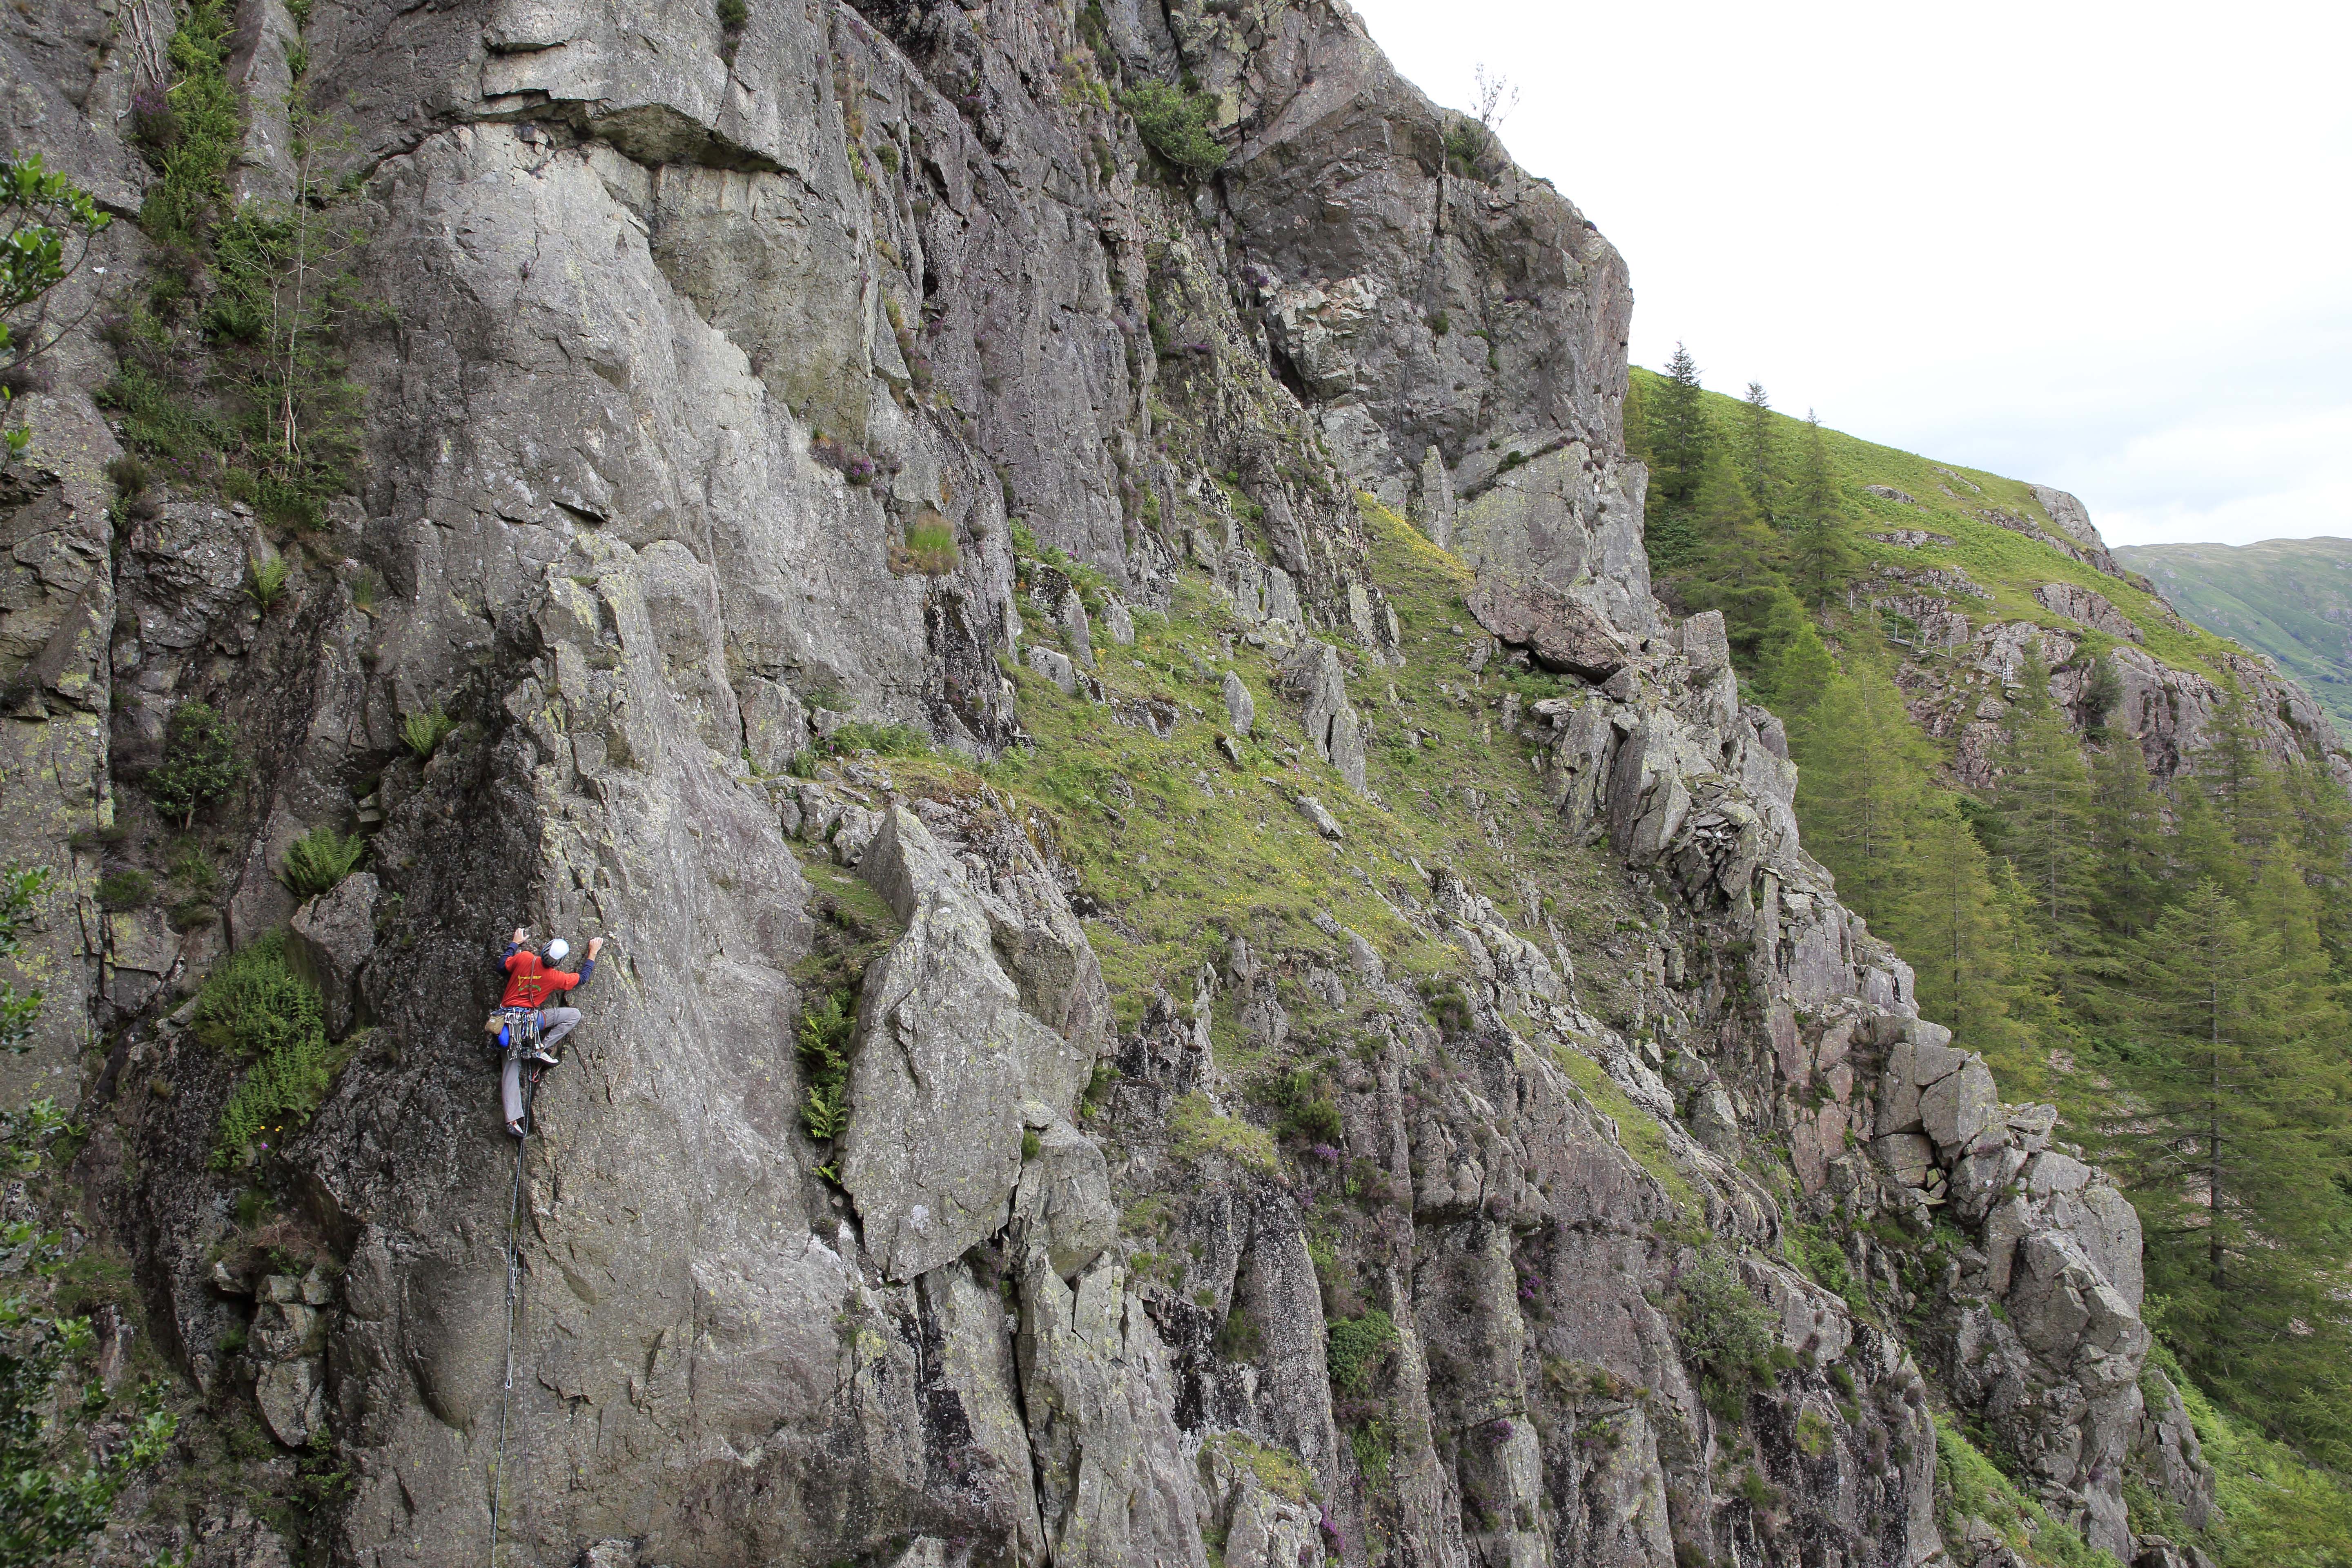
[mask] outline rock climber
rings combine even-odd
[[[536,1014],[537,1040],[526,1047],[526,1032],[515,1030],[506,1049],[501,1085],[506,1130],[518,1138],[525,1135],[521,1072],[524,1055],[538,1064],[551,1065],[561,1059],[553,1049],[583,1019],[577,1007],[544,1005],[548,997],[578,989],[590,980],[604,938],[591,939],[584,961],[576,973],[555,967],[571,953],[569,943],[560,937],[550,942],[542,953],[528,948],[529,930],[518,927],[501,958],[509,981],[498,1012],[488,1026],[495,1033],[504,1025]]]

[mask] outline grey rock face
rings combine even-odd
[[[1038,1139],[1038,1153],[1024,1162],[1013,1205],[1014,1243],[1030,1242],[1041,1248],[1056,1273],[1071,1282],[1116,1238],[1118,1219],[1102,1151],[1070,1124],[1036,1105],[1024,1117]]]
[[[2103,595],[2074,584],[2053,582],[2034,590],[2035,600],[2046,608],[2093,629],[2136,643],[2146,640],[2138,627]]]
[[[853,1113],[841,1178],[866,1226],[866,1241],[890,1279],[910,1279],[948,1262],[1003,1226],[1022,1164],[1022,1104],[1036,1099],[1066,1119],[1075,1108],[1063,1039],[1021,1009],[1020,992],[997,962],[987,912],[912,812],[893,806],[860,869],[898,912],[907,932],[868,975],[859,1003],[857,1044],[849,1091]]]
[[[374,950],[378,880],[371,872],[350,875],[331,892],[312,899],[297,910],[289,924],[287,952],[289,966],[320,993],[329,1038],[341,1040],[354,1025],[360,972]]]
[[[244,595],[255,520],[179,498],[134,521],[117,559],[92,390],[111,372],[102,343],[31,415],[26,494],[2,497],[9,529],[1,837],[62,872],[34,974],[73,1006],[17,1086],[62,1085],[94,1017],[128,1026],[108,1136],[136,1158],[110,1198],[165,1298],[161,1333],[192,1378],[243,1398],[224,1349],[250,1282],[213,1287],[233,1186],[202,1174],[226,1068],[169,1019],[227,938],[296,919],[299,962],[395,1049],[364,1054],[277,1157],[347,1268],[339,1292],[266,1279],[251,1310],[255,1406],[279,1440],[338,1444],[354,1489],[322,1548],[367,1565],[471,1561],[497,1436],[513,1156],[476,1060],[488,957],[513,924],[614,935],[522,1158],[514,1451],[563,1478],[501,1518],[515,1562],[1244,1564],[1360,1561],[1379,1528],[1412,1565],[1766,1561],[1776,1549],[1722,1488],[1725,1459],[1753,1452],[1807,1542],[1833,1558],[1926,1564],[1939,1548],[1909,1352],[1776,1258],[1780,1201],[1740,1169],[1785,1134],[1808,1215],[1947,1207],[1987,1258],[1935,1348],[1950,1384],[2115,1543],[2114,1475],[2200,1473],[2184,1422],[2137,1401],[2136,1231],[2110,1186],[1911,1016],[1910,975],[1836,900],[1797,843],[1786,734],[1740,701],[1717,621],[1667,633],[1640,545],[1643,473],[1622,449],[1628,289],[1619,258],[1566,200],[1496,154],[1473,178],[1448,167],[1458,120],[1396,75],[1345,7],[756,5],[730,31],[706,5],[501,1],[451,15],[373,3],[315,7],[301,37],[320,100],[352,105],[370,242],[361,267],[400,327],[355,339],[353,374],[370,390],[362,489],[320,540],[382,576],[373,616],[343,586],[355,569],[299,564],[287,609],[267,619]],[[937,794],[935,760],[787,766],[855,721],[920,727],[982,759],[1018,743],[1013,515],[1116,589],[1091,621],[1074,578],[1036,570],[1043,677],[1098,696],[1095,659],[1177,598],[1179,561],[1264,652],[1317,757],[1360,792],[1367,720],[1398,619],[1370,569],[1355,491],[1415,510],[1439,544],[1549,619],[1602,684],[1515,718],[1544,739],[1528,791],[1624,862],[1655,901],[1622,955],[1635,1021],[1586,1005],[1539,889],[1476,890],[1444,868],[1379,890],[1418,940],[1408,976],[1330,920],[1327,944],[1161,975],[1139,1019],[1123,1023],[1079,914],[1133,934],[985,783]],[[254,740],[226,934],[100,921],[64,837],[134,797],[118,794],[191,696],[218,697]],[[0,62],[63,156],[132,211],[148,174],[117,131],[130,49],[50,5]],[[1703,1227],[1733,1243],[1776,1342],[1856,1380],[1851,1416],[1810,1363],[1752,1401],[1737,1431],[1707,1408],[1666,1309]],[[847,1093],[851,1121],[829,1158],[804,1132],[811,882],[854,866],[892,914],[865,970]],[[1134,78],[1191,72],[1216,101],[1234,178],[1178,189],[1094,89],[1114,55]],[[1271,1172],[1222,1031],[1305,1062],[1332,1008],[1361,1010],[1317,1068],[1312,1141],[1287,1135]],[[373,786],[373,878],[297,911],[270,875],[286,842]],[[287,61],[274,5],[241,10],[250,93]],[[467,721],[429,762],[406,755],[399,720],[439,703]],[[1877,1125],[1887,1054],[1958,1067],[1905,1073],[1901,1131]],[[215,1561],[283,1559],[260,1526],[221,1521]],[[280,121],[249,114],[246,180],[265,190]],[[902,542],[935,516],[959,542],[936,578]],[[1456,991],[1438,1018],[1412,983],[1435,952]],[[1186,452],[1162,412],[1181,401],[1214,453]],[[1339,1321],[1373,1345],[1338,1388]],[[1762,1022],[1706,1012],[1739,979]]]

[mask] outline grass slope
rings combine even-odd
[[[2150,578],[2193,623],[2273,657],[2288,675],[2303,685],[2342,727],[2352,727],[2352,539],[2274,540],[2245,546],[2200,543],[2122,547],[2113,552],[2120,561]]]
[[[2033,495],[2029,482],[1951,465],[1824,428],[1822,434],[1831,470],[1852,519],[1858,564],[1958,567],[1991,598],[1957,602],[1976,625],[2021,620],[2066,633],[2080,644],[2113,641],[2041,606],[2034,589],[2052,583],[2073,584],[2104,595],[2140,630],[2148,651],[2168,664],[2218,677],[2222,638],[2197,626],[2183,626],[2154,592],[2097,571],[2029,536],[1989,520],[1994,510],[2022,518],[2054,534],[2060,532]],[[1804,423],[1785,415],[1769,415],[1780,473],[1793,479],[1801,459]],[[1701,395],[1707,415],[1721,439],[1737,443],[1748,411],[1738,399],[1712,392]],[[1923,531],[1949,539],[1906,549],[1868,537],[1904,530]],[[1637,366],[1632,374],[1653,401],[1664,379]],[[1872,485],[1901,493],[1908,501],[1872,492]]]

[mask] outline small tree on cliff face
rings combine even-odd
[[[179,817],[184,831],[192,826],[195,812],[226,797],[244,776],[245,763],[238,752],[235,726],[208,704],[190,700],[175,710],[168,725],[163,760],[149,776],[146,786],[149,798],[162,815]]]

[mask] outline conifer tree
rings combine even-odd
[[[1795,500],[1790,554],[1791,574],[1799,595],[1818,612],[1843,584],[1851,566],[1852,549],[1846,539],[1845,522],[1818,417],[1809,411]]]
[[[2099,927],[2108,934],[2137,935],[2155,918],[2164,895],[2160,800],[2151,784],[2139,744],[2127,735],[2111,735],[2107,749],[2094,755],[2091,766],[2090,845],[2095,915]]]
[[[2150,1289],[2166,1297],[2172,1340],[2201,1383],[2242,1405],[2287,1422],[2317,1357],[2334,1361],[2346,1350],[2345,1307],[2327,1288],[2352,1237],[2341,1155],[2347,1086],[2340,1052],[2315,1049],[2309,1016],[2294,1001],[2295,964],[2210,879],[2198,884],[2131,947],[2127,988],[2119,998],[2128,1045],[2121,1078],[2132,1099],[2119,1113],[2113,1147],[2143,1221]]]
[[[2233,896],[2242,898],[2259,875],[2273,844],[2292,832],[2286,791],[2263,747],[2245,691],[2233,686],[2215,718],[2212,736],[2198,764],[2197,781],[2211,803],[2226,846],[2216,863],[2203,869]]]
[[[2352,795],[2320,764],[2305,761],[2284,771],[2280,783],[2294,827],[2298,860],[2318,902],[2320,937],[2337,970],[2352,973]]]
[[[1760,383],[1750,381],[1745,395],[1738,440],[1739,474],[1760,520],[1768,526],[1778,527],[1780,494],[1776,444],[1768,393]]]
[[[2011,964],[2019,945],[2011,926],[2011,909],[1997,893],[1993,864],[1951,795],[1938,790],[1927,795],[1912,825],[1908,893],[1895,928],[1886,933],[1914,967],[1922,1013],[1946,1023],[1967,1046],[1983,1052],[2008,1085],[2016,1079],[2018,1089],[2039,1084],[2038,1064],[2031,1062],[2030,1041],[2016,1016],[2020,988]]]
[[[2011,709],[1998,799],[2003,820],[2002,847],[2033,897],[2046,940],[2059,959],[2085,952],[2084,930],[2092,902],[2090,783],[2073,733],[2050,696],[2047,669],[2032,647],[2026,649],[2021,693]]]
[[[1698,501],[1711,436],[1702,403],[1698,365],[1680,342],[1667,365],[1664,383],[1656,389],[1648,409],[1647,442],[1651,469],[1648,496],[1651,515],[1686,511]]]
[[[1813,711],[1791,731],[1800,772],[1798,803],[1808,848],[1837,877],[1840,898],[1875,927],[1898,927],[1910,868],[1909,832],[1930,763],[1925,744],[1906,710],[1900,692],[1882,672],[1858,661],[1830,684]]]

